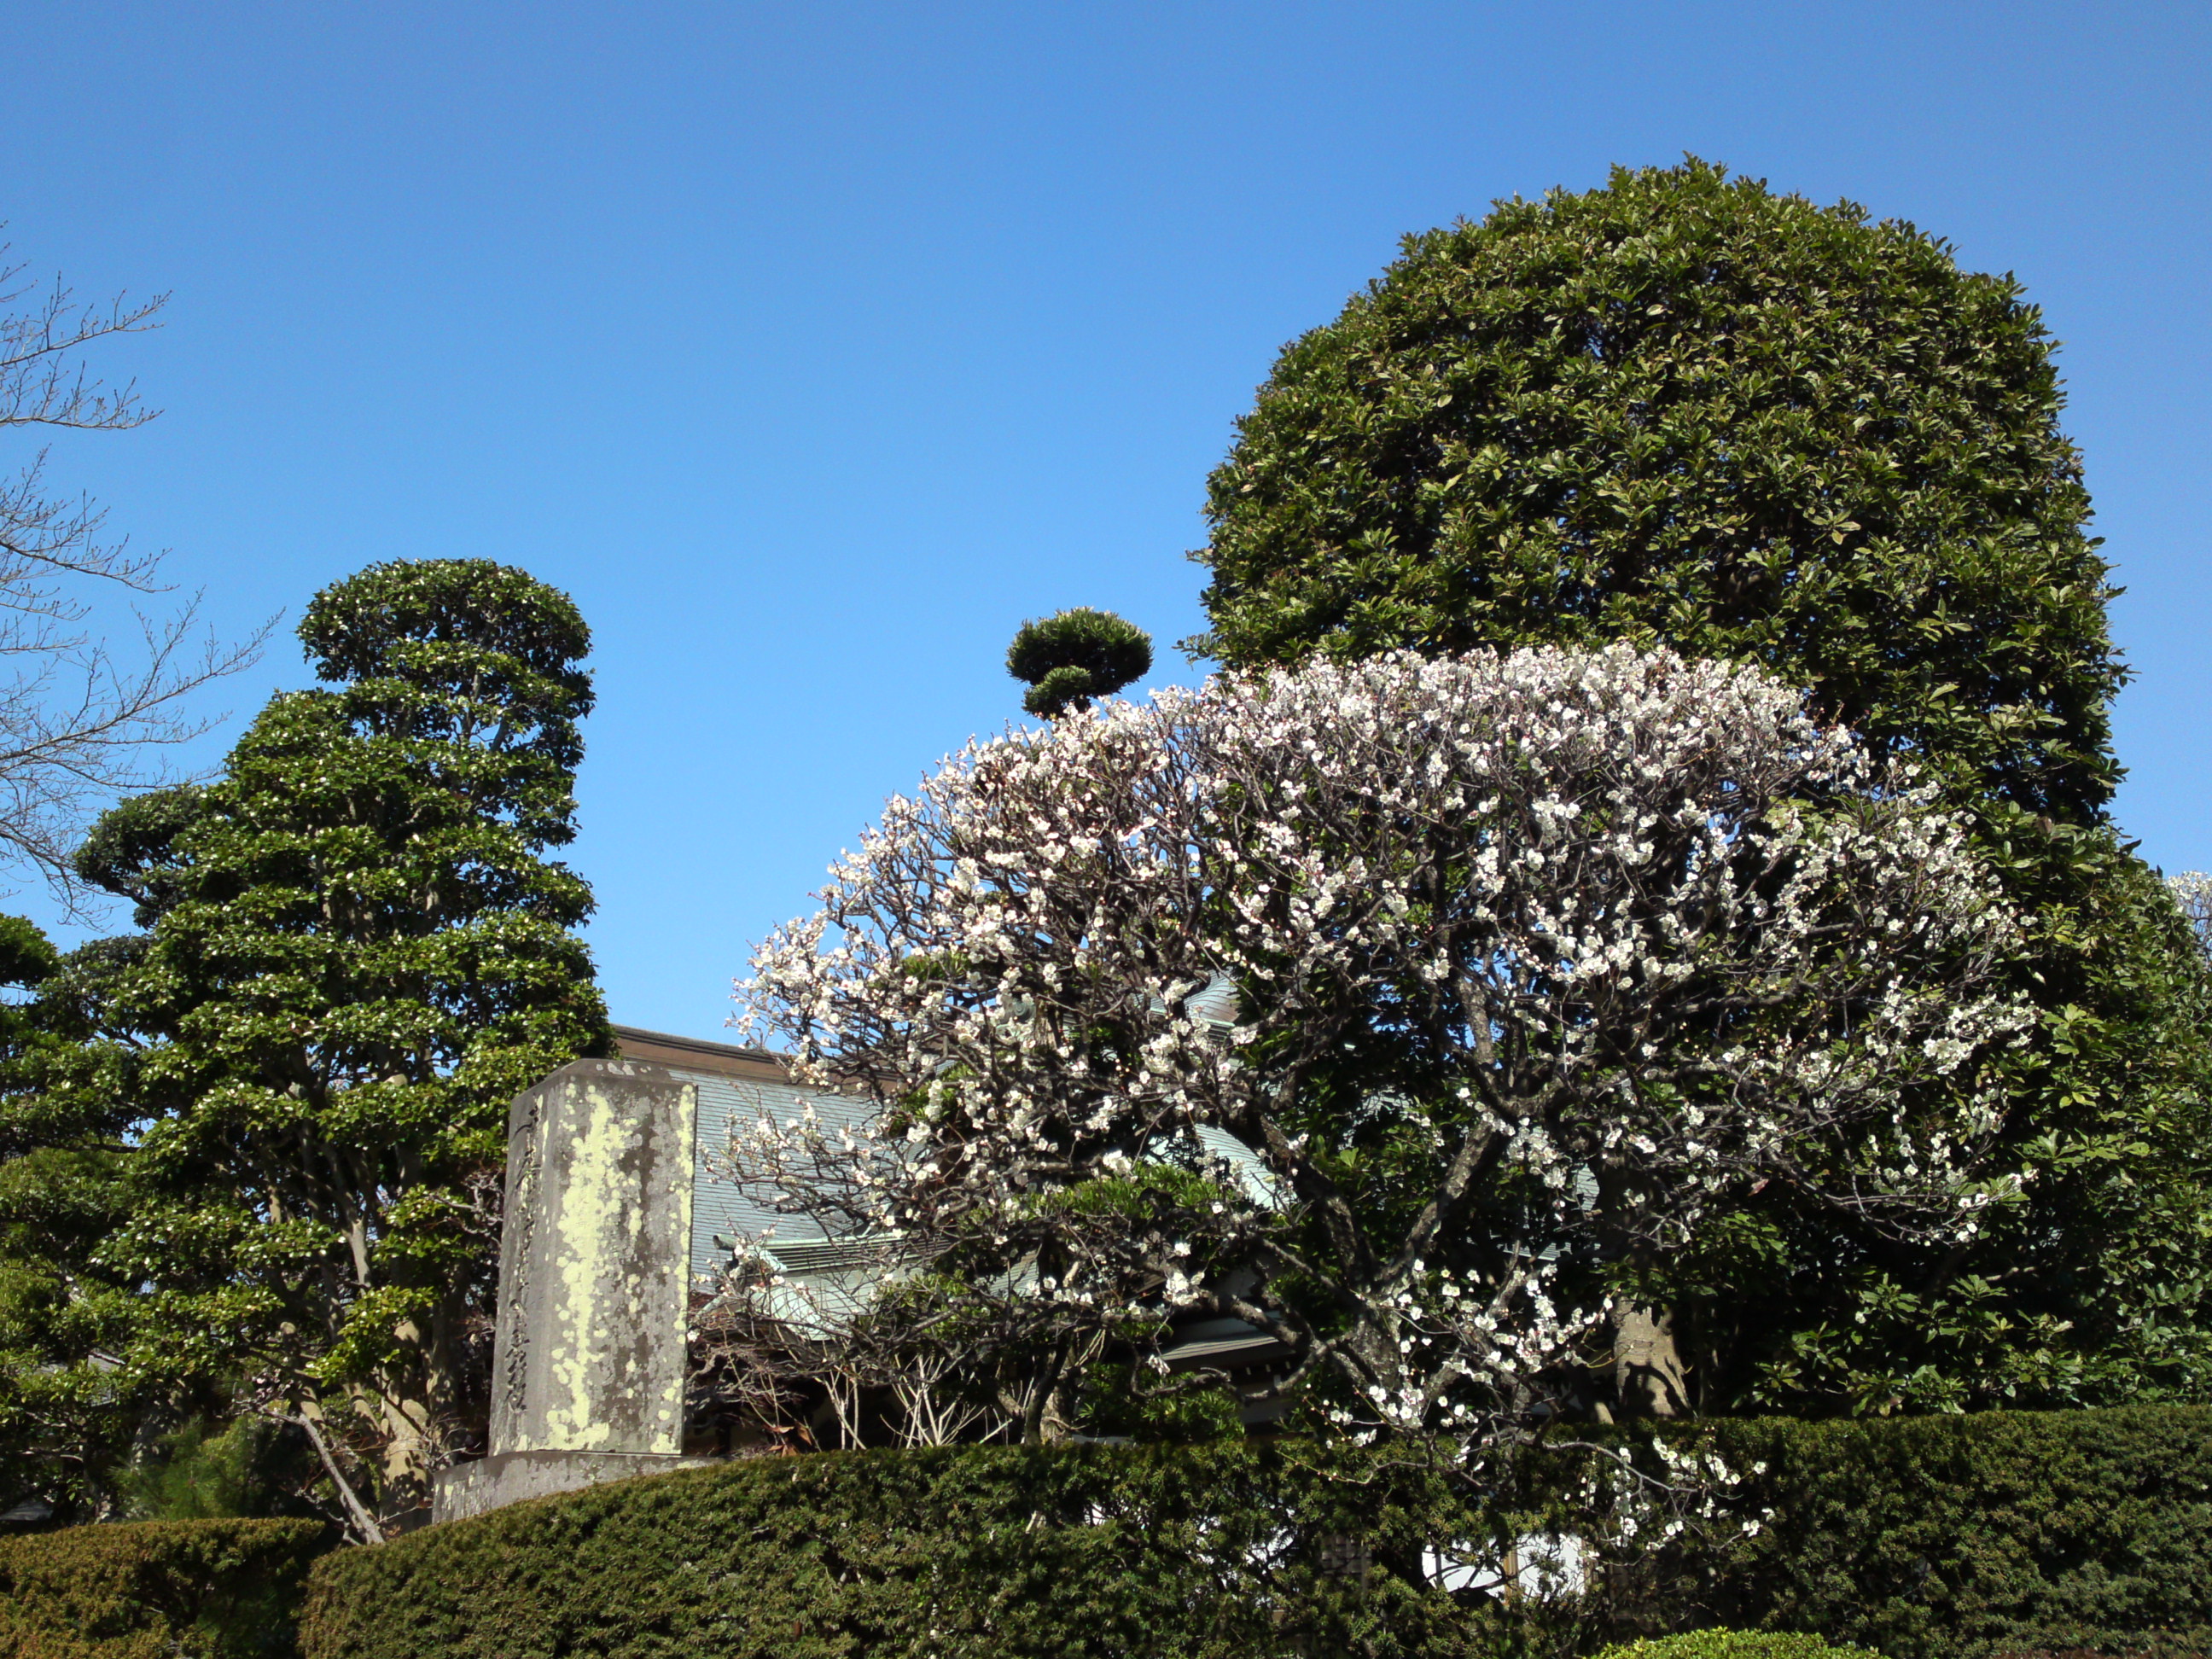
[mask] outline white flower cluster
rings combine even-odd
[[[1607,1258],[1677,1247],[1715,1206],[1771,1183],[1904,1236],[1960,1235],[2002,1191],[1975,1173],[1999,1118],[1984,1060],[2027,1019],[1994,985],[2015,927],[1952,818],[1757,671],[1620,647],[1430,660],[1401,654],[1161,694],[969,745],[835,866],[818,913],[773,935],[739,991],[752,1030],[783,1041],[817,1084],[871,1092],[883,1109],[872,1139],[775,1129],[741,1161],[799,1207],[830,1208],[937,1253],[972,1247],[1024,1304],[1103,1326],[1194,1310],[1264,1324],[1291,1354],[1261,1387],[1325,1378],[1347,1431],[1438,1429],[1524,1407],[1607,1316],[1591,1276]],[[1240,1180],[1209,1134],[1249,1147],[1267,1180]]]
[[[2212,876],[2200,872],[2187,872],[2167,878],[2168,890],[2193,928],[2200,949],[2212,957]]]

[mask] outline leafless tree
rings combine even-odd
[[[891,1253],[859,1262],[828,1285],[787,1279],[769,1261],[740,1256],[726,1274],[722,1291],[692,1315],[695,1389],[782,1449],[810,1449],[832,1443],[851,1447],[883,1438],[919,1447],[1012,1436],[1020,1428],[1022,1402],[993,1386],[992,1363],[999,1334],[961,1309],[939,1305],[912,1309],[911,1274],[921,1264]]]
[[[137,598],[170,591],[160,579],[161,557],[105,538],[105,511],[88,498],[54,493],[46,477],[49,450],[41,445],[0,488],[0,856],[35,870],[72,906],[80,893],[69,861],[88,817],[114,797],[162,781],[145,759],[149,749],[177,745],[200,735],[211,723],[185,708],[194,691],[254,661],[268,627],[226,646],[201,625],[196,594],[160,620],[132,606],[143,647],[118,656],[87,626],[102,586]],[[108,337],[155,328],[167,296],[82,306],[58,280],[49,287],[25,280],[22,265],[0,265],[0,429],[128,431],[155,417],[131,381],[112,386],[90,374],[82,350]]]

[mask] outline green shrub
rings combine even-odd
[[[636,1480],[528,1504],[326,1559],[315,1568],[301,1637],[308,1659],[641,1659],[698,1651],[726,1659],[1146,1656],[1148,1659],[1347,1653],[1392,1659],[1480,1651],[1568,1656],[1626,1638],[1723,1624],[1785,1644],[1806,1630],[1899,1659],[1997,1659],[2039,1649],[2176,1653],[2212,1644],[2212,1408],[2184,1407],[1837,1423],[1723,1421],[1668,1430],[1667,1439],[1746,1472],[1711,1518],[1644,1556],[1600,1564],[1580,1597],[1501,1602],[1472,1584],[1448,1592],[1429,1582],[1441,1556],[1490,1561],[1524,1533],[1588,1530],[1587,1478],[1612,1468],[1583,1443],[1548,1449],[1472,1482],[1402,1453],[1329,1451],[1294,1442],[858,1452],[750,1462]],[[1763,1646],[1724,1659],[1818,1659],[1810,1648]],[[1670,1648],[1636,1659],[1708,1659]]]
[[[192,1420],[161,1439],[158,1456],[125,1470],[114,1483],[129,1515],[141,1520],[304,1517],[313,1510],[293,1494],[303,1486],[311,1486],[320,1472],[306,1437],[295,1426],[244,1414],[216,1433],[203,1420]]]
[[[551,1659],[551,1656],[714,1654],[719,1659],[941,1655],[1101,1659],[1316,1652],[1403,1656],[1451,1650],[1468,1622],[1460,1607],[1407,1583],[1430,1528],[1452,1513],[1449,1482],[1421,1469],[1385,1470],[1367,1459],[1323,1460],[1313,1449],[1236,1442],[1188,1446],[945,1449],[836,1453],[749,1462],[629,1481],[514,1507],[335,1558],[316,1574],[302,1630],[303,1651],[319,1659]],[[1322,1545],[1358,1535],[1385,1560],[1364,1588]]]
[[[1763,1520],[1762,1532],[1722,1562],[1684,1560],[1684,1581],[1660,1598],[1679,1607],[1705,1601],[1712,1623],[1817,1632],[1902,1659],[1996,1656],[2036,1649],[2093,1648],[2109,1654],[2212,1645],[2212,1409],[2143,1408],[1810,1424],[1771,1420],[1714,1424],[1698,1431],[1737,1468],[1767,1465],[1735,1507]],[[1686,1581],[1701,1577],[1710,1594],[1697,1597]],[[1666,1629],[1708,1620],[1677,1617]]]
[[[1849,1656],[1850,1659],[1863,1659],[1857,1650],[1835,1647],[1817,1635],[1783,1632],[1747,1632],[1717,1627],[1670,1636],[1639,1639],[1606,1649],[1597,1659],[1827,1659],[1830,1655]]]
[[[296,1618],[309,1564],[328,1543],[327,1528],[307,1521],[223,1519],[78,1527],[0,1541],[0,1659],[276,1659],[295,1653]]]

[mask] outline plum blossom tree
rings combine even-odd
[[[878,1236],[912,1271],[862,1325],[878,1346],[901,1333],[1019,1356],[1026,1437],[1073,1419],[1083,1364],[1110,1343],[1136,1355],[1132,1386],[1156,1391],[1231,1382],[1249,1403],[1292,1395],[1348,1432],[1482,1434],[1540,1406],[1592,1407],[1589,1381],[1639,1271],[1689,1241],[1719,1200],[1778,1182],[1863,1228],[1920,1239],[1967,1237],[2006,1188],[1978,1169],[2001,1112],[1989,1062],[2027,1018],[1992,973],[2016,926],[1954,822],[1908,779],[1758,671],[1618,647],[1327,663],[1103,707],[963,750],[834,866],[818,911],[771,936],[739,992],[747,1025],[786,1044],[811,1082],[873,1100],[865,1128],[829,1114],[755,1126],[732,1148],[739,1174],[839,1231]],[[1191,1313],[1241,1318],[1276,1335],[1283,1358],[1262,1374],[1165,1373],[1158,1352],[1170,1319]]]
[[[2186,872],[2166,879],[2168,890],[2190,925],[2195,937],[2208,956],[2212,956],[2212,876],[2201,872]]]

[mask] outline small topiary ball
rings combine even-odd
[[[1010,675],[1031,685],[1023,706],[1030,713],[1049,720],[1119,690],[1150,670],[1152,658],[1150,635],[1115,614],[1079,606],[1024,623],[1010,646],[1006,660]]]

